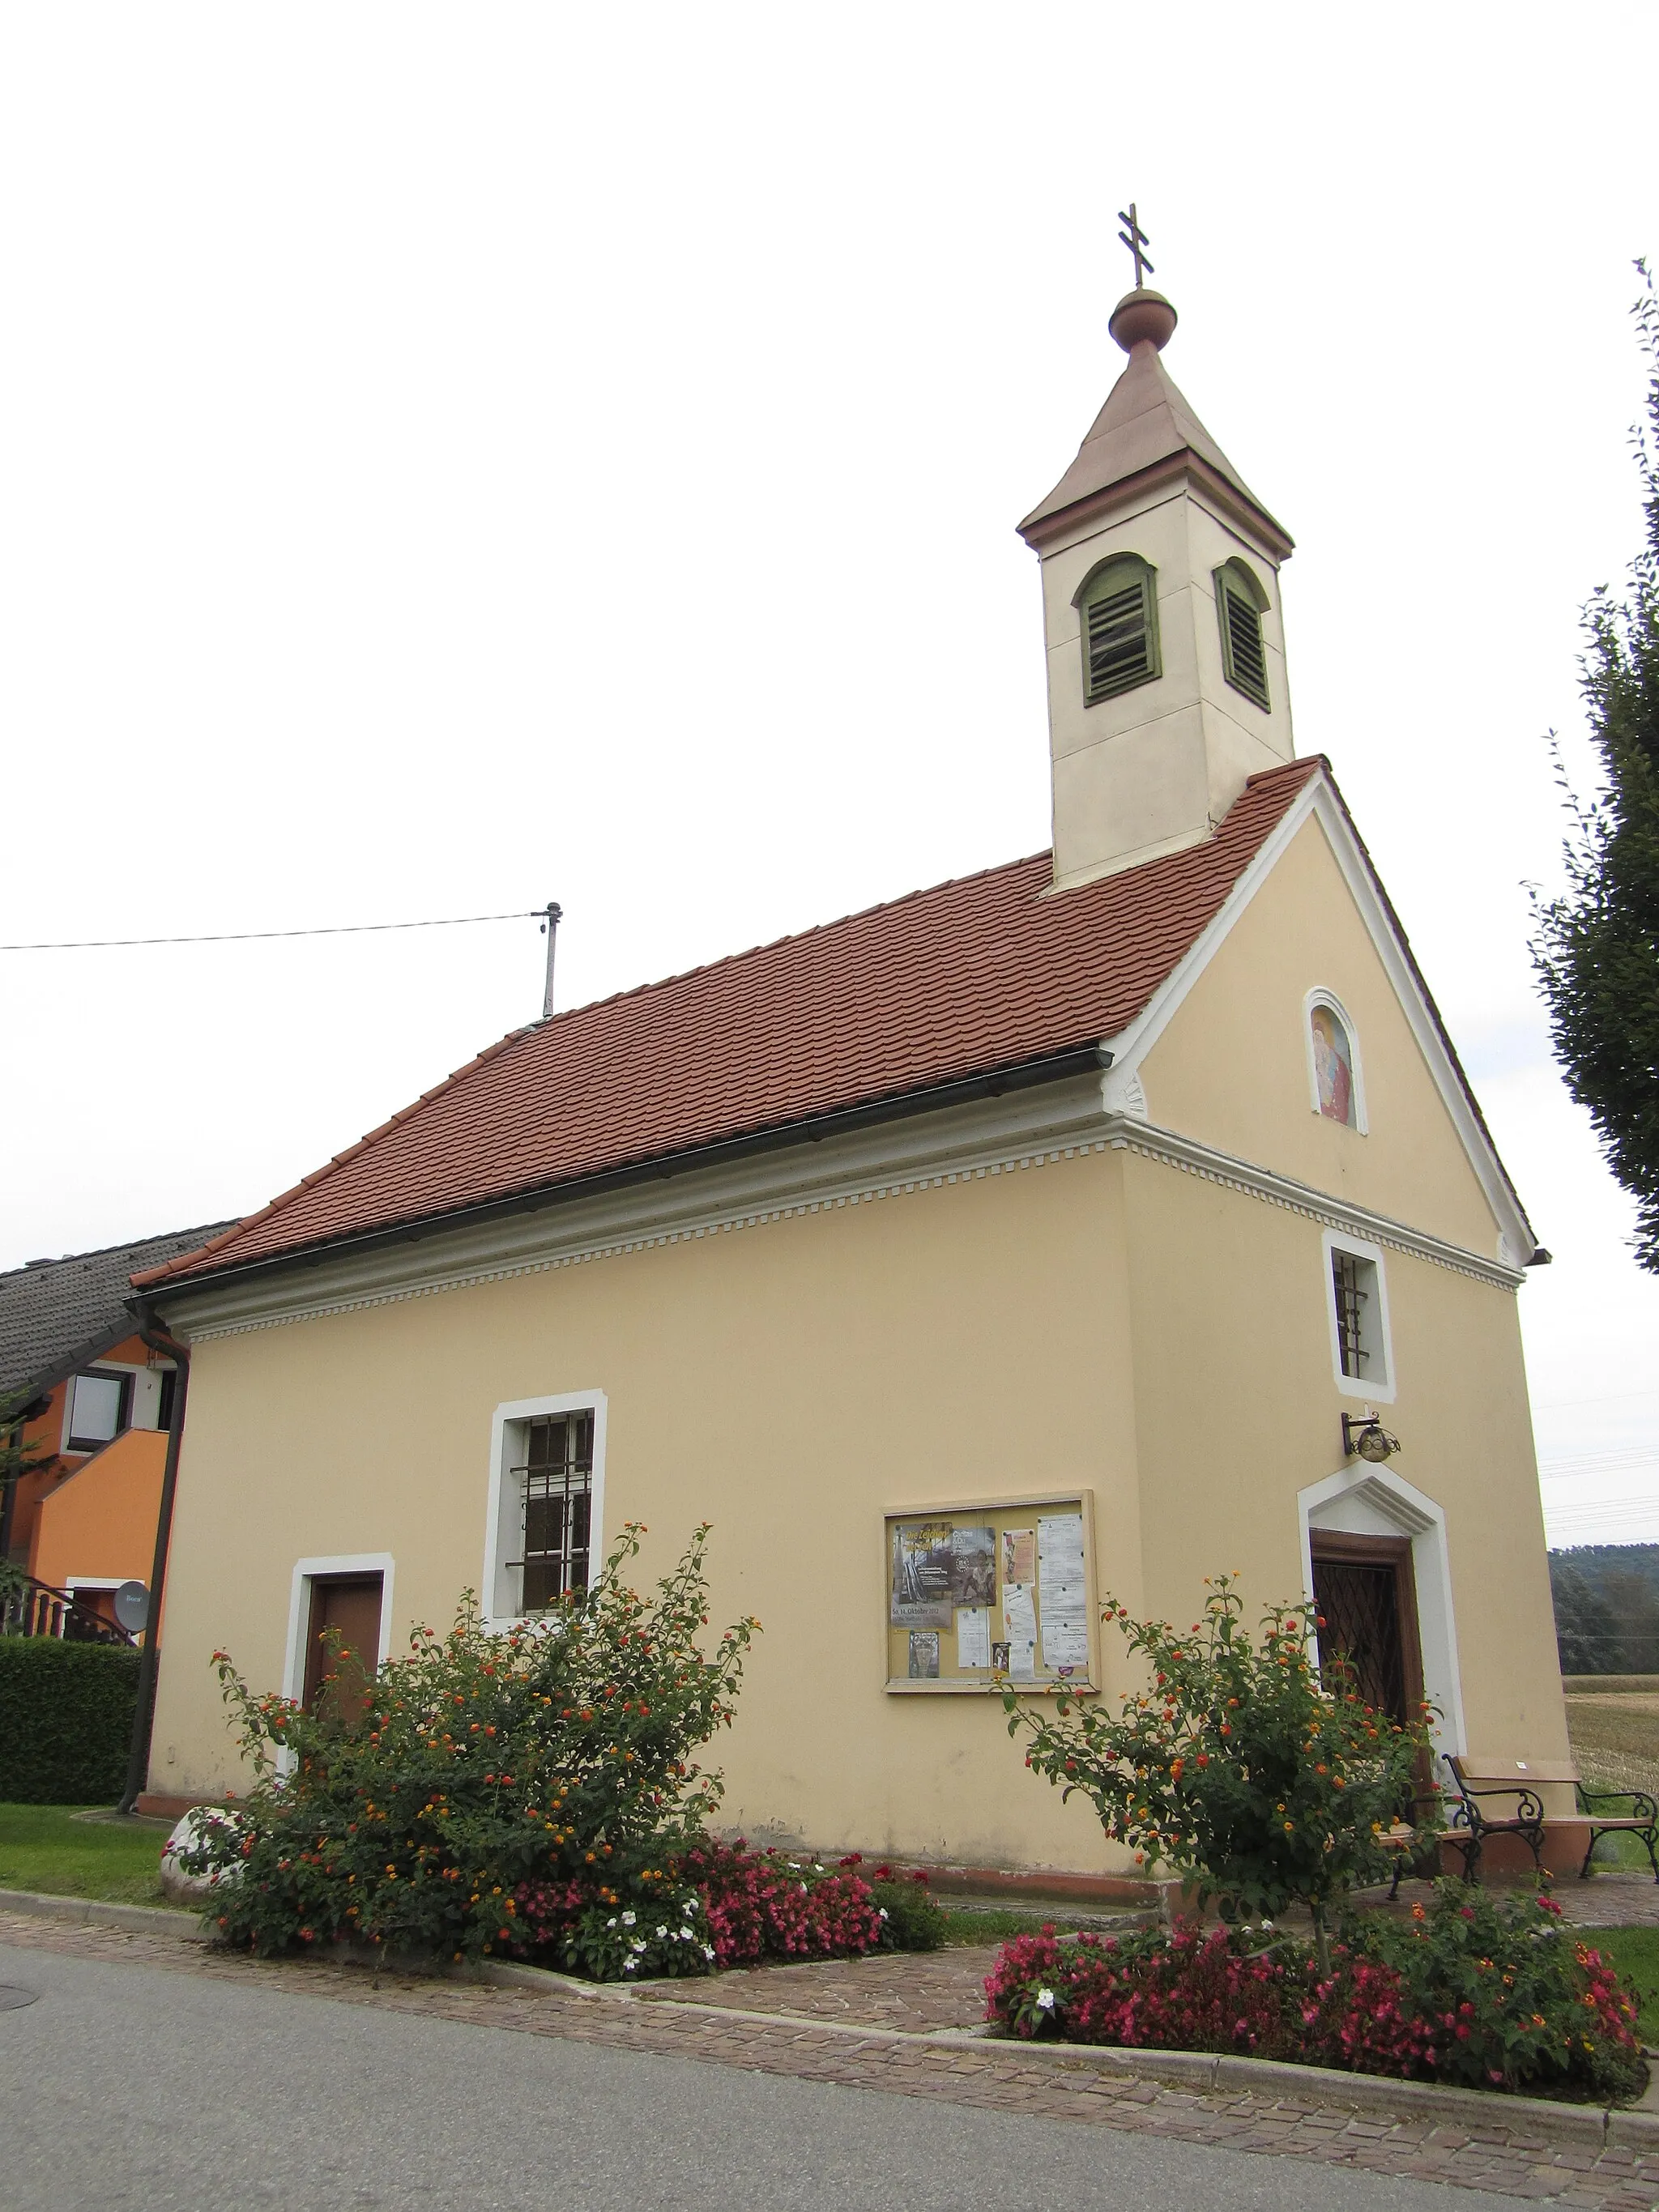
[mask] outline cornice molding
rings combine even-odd
[[[1346,1200],[1339,1200],[1314,1188],[1127,1115],[1109,1116],[1107,1141],[1113,1150],[1126,1150],[1299,1215],[1324,1227],[1370,1241],[1511,1292],[1526,1280],[1522,1271]]]
[[[1056,1164],[1088,1153],[1121,1150],[1511,1292],[1523,1279],[1519,1271],[1106,1105],[1102,1078],[1085,1077],[908,1123],[896,1124],[675,1180],[423,1237],[297,1273],[158,1297],[168,1323],[195,1343],[727,1235]]]

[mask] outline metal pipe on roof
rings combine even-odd
[[[545,1023],[553,1014],[555,960],[557,927],[562,918],[562,908],[556,902],[550,901],[544,911],[545,916],[543,927],[547,938],[544,1005],[541,1019]]]
[[[190,1370],[190,1352],[157,1322],[146,1300],[132,1304],[140,1323],[137,1333],[147,1345],[173,1359],[177,1375],[153,1555],[149,1609],[142,1651],[133,1728],[125,1784],[117,1811],[130,1815],[146,1783],[153,1726],[155,1696],[159,1662],[159,1635],[180,1446],[184,1429]]]

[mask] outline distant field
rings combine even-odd
[[[1591,1789],[1659,1790],[1659,1683],[1650,1690],[1581,1693],[1576,1681],[1567,1686],[1566,1708],[1571,1747],[1583,1777]]]

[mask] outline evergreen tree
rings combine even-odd
[[[1636,1255],[1644,1269],[1659,1273],[1659,302],[1645,264],[1637,264],[1646,288],[1634,311],[1651,371],[1645,416],[1632,434],[1644,495],[1645,538],[1623,599],[1602,586],[1585,608],[1582,688],[1605,780],[1599,793],[1586,804],[1575,796],[1555,754],[1573,825],[1565,843],[1568,888],[1561,896],[1540,904],[1532,953],[1549,1009],[1553,1041],[1573,1097],[1589,1109],[1613,1175],[1637,1201]]]

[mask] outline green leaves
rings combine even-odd
[[[522,1921],[527,1893],[557,1912],[620,1911],[624,1882],[657,1883],[672,1843],[700,1830],[721,1797],[720,1778],[699,1768],[693,1753],[732,1717],[756,1621],[737,1621],[707,1650],[706,1525],[648,1601],[622,1581],[641,1533],[629,1525],[591,1590],[571,1595],[543,1622],[486,1632],[468,1593],[447,1637],[417,1627],[404,1656],[381,1667],[360,1719],[343,1726],[324,1698],[310,1713],[279,1697],[255,1694],[226,1653],[215,1654],[224,1696],[258,1780],[240,1807],[242,1826],[211,1838],[205,1863],[240,1870],[215,1901],[225,1937],[266,1950],[346,1936],[447,1957],[521,1952],[533,1946]]]
[[[1275,1606],[1264,1616],[1258,1642],[1243,1627],[1235,1577],[1212,1579],[1202,1620],[1184,1634],[1161,1622],[1138,1622],[1113,1601],[1103,1610],[1145,1664],[1147,1687],[1126,1697],[1115,1716],[1103,1701],[1060,1693],[1035,1706],[1009,1689],[1003,1698],[1011,1735],[1029,1733],[1026,1764],[1067,1796],[1079,1791],[1094,1804],[1107,1835],[1131,1849],[1139,1863],[1198,1876],[1200,1899],[1215,1897],[1226,1917],[1278,1912],[1294,1898],[1308,1902],[1321,1923],[1326,1902],[1354,1882],[1386,1877],[1392,1861],[1378,1839],[1412,1796],[1413,1771],[1427,1744],[1426,1723],[1403,1729],[1361,1702],[1335,1668],[1317,1674],[1310,1652],[1316,1619],[1311,1606]]]
[[[1553,732],[1550,739],[1572,825],[1563,846],[1568,890],[1554,900],[1537,902],[1532,957],[1550,1013],[1553,1042],[1574,1097],[1589,1109],[1614,1176],[1638,1202],[1636,1256],[1644,1269],[1659,1273],[1659,464],[1652,441],[1659,430],[1659,307],[1647,270],[1638,262],[1646,289],[1635,310],[1642,344],[1652,366],[1644,424],[1633,434],[1646,517],[1645,543],[1631,567],[1629,589],[1622,600],[1602,586],[1584,610],[1581,687],[1605,782],[1592,800],[1580,801],[1569,785]]]

